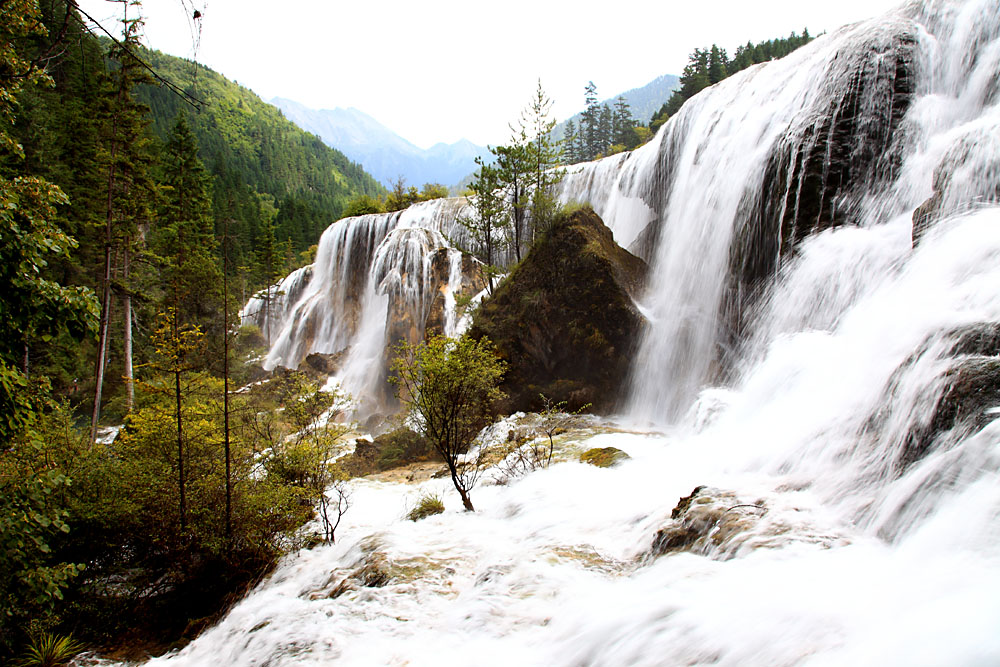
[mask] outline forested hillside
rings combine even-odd
[[[337,427],[313,423],[338,400],[297,375],[266,395],[233,394],[230,383],[247,381],[244,364],[256,340],[251,329],[238,334],[237,310],[251,292],[305,261],[309,248],[352,198],[383,194],[383,189],[357,165],[298,128],[248,90],[201,66],[143,49],[139,1],[115,3],[121,16],[115,40],[96,38],[68,0],[9,0],[0,9],[0,369],[0,664],[60,643],[69,632],[91,645],[116,646],[128,634],[137,646],[193,636],[233,595],[265,573],[283,551],[299,543],[295,532],[310,516],[332,478],[328,462]]]
[[[217,219],[224,213],[241,222],[234,251],[235,258],[246,257],[254,239],[263,229],[265,214],[260,210],[275,207],[274,234],[278,241],[292,240],[292,251],[297,253],[314,244],[324,229],[341,214],[348,200],[359,194],[376,195],[384,190],[361,166],[286,119],[278,109],[262,101],[255,93],[202,65],[154,51],[143,50],[141,54],[160,75],[179,86],[197,100],[195,108],[175,92],[163,85],[145,85],[137,88],[135,97],[150,107],[153,129],[157,137],[165,142],[179,113],[189,114],[191,126],[200,148],[198,155],[214,178],[214,208]]]

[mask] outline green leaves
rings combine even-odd
[[[497,419],[496,409],[498,402],[506,396],[499,388],[507,364],[497,356],[494,346],[488,338],[474,339],[465,335],[456,340],[437,336],[415,346],[403,342],[396,348],[397,356],[392,365],[393,376],[389,380],[397,386],[399,398],[409,410],[418,431],[430,441],[448,467],[454,484],[467,510],[473,509],[468,493],[474,485],[485,462],[484,451],[474,458],[464,457],[479,432]]]

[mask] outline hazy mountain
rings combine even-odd
[[[488,153],[486,149],[466,140],[461,140],[452,144],[439,143],[428,149],[419,148],[366,114],[354,108],[314,110],[294,101],[282,98],[275,98],[270,101],[290,120],[300,127],[319,136],[326,144],[342,152],[361,165],[378,180],[387,185],[401,175],[409,184],[418,186],[429,182],[453,185],[475,169],[474,157]]]

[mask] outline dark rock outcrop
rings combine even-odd
[[[343,359],[344,351],[333,354],[313,353],[306,356],[304,360],[305,363],[300,365],[299,369],[314,379],[324,382],[338,370]]]
[[[957,357],[945,375],[945,388],[935,404],[929,421],[908,434],[898,463],[902,469],[921,459],[932,449],[940,435],[950,431],[960,438],[975,432],[1000,416],[992,411],[1000,406],[1000,323],[983,323],[951,331],[946,335],[954,341],[950,351]]]
[[[774,148],[758,191],[745,193],[744,209],[747,216],[732,253],[733,272],[743,285],[750,286],[773,276],[778,261],[809,235],[835,226],[856,222],[853,211],[841,207],[846,195],[861,193],[890,179],[899,167],[901,141],[896,132],[914,94],[915,35],[904,33],[892,36],[874,35],[867,54],[845,54],[831,61],[831,88],[813,111],[815,122],[804,124],[782,138]]]
[[[495,343],[502,358],[509,364],[503,387],[509,398],[506,411],[537,411],[541,408],[540,393],[554,402],[566,401],[571,411],[590,403],[595,411],[610,411],[616,407],[619,391],[626,377],[637,338],[645,322],[631,298],[643,286],[647,271],[646,263],[616,245],[611,232],[591,209],[585,207],[560,220],[537,241],[526,258],[478,310],[470,334],[477,339],[487,336]]]
[[[746,189],[741,205],[737,230],[730,252],[730,282],[722,308],[724,328],[720,349],[737,352],[744,340],[750,314],[782,264],[808,235],[839,226],[857,223],[857,213],[848,205],[890,180],[899,168],[905,137],[898,131],[915,92],[916,37],[905,29],[895,34],[874,33],[866,52],[840,54],[830,62],[829,88],[806,117],[815,120],[792,127],[774,146],[760,185]],[[730,359],[722,358],[723,367]]]
[[[881,437],[887,421],[908,374],[917,362],[927,354],[939,355],[948,362],[939,382],[932,383],[924,390],[931,395],[928,409],[921,409],[912,418],[894,463],[897,472],[902,472],[934,450],[966,437],[1000,417],[993,409],[1000,407],[1000,323],[985,322],[961,327],[932,336],[904,362],[889,381],[880,410],[866,421],[862,437]]]

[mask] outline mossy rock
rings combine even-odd
[[[397,468],[413,463],[427,461],[434,458],[435,453],[429,441],[421,435],[406,428],[401,428],[376,437],[373,442],[362,439],[357,440],[354,452],[342,459],[342,467],[352,476],[361,476]]]
[[[597,467],[604,468],[612,467],[622,462],[631,458],[627,453],[614,447],[606,447],[602,448],[593,448],[583,452],[580,456],[580,461]]]
[[[489,337],[508,366],[502,389],[510,396],[503,412],[542,410],[541,393],[554,403],[565,401],[570,412],[590,403],[596,412],[613,412],[630,367],[636,342],[645,322],[632,299],[643,287],[648,270],[645,263],[616,244],[611,232],[591,208],[582,208],[556,221],[536,242],[527,256],[476,312],[470,334],[474,338]]]

